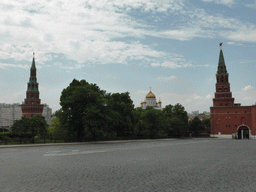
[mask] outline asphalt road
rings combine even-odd
[[[256,140],[232,140],[210,139],[192,139],[182,140],[157,140],[122,142],[101,142],[92,144],[32,147],[0,148],[0,191],[101,191],[198,191],[256,191]]]

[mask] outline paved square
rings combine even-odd
[[[166,140],[127,141],[123,142],[100,142],[75,145],[32,147],[6,148],[0,148],[0,163],[1,167],[0,178],[0,191],[256,191],[256,150],[255,148],[256,140],[193,139],[171,139]]]

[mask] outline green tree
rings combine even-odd
[[[134,135],[139,137],[143,136],[142,133],[143,128],[142,123],[142,118],[141,118],[143,114],[143,113],[145,110],[140,107],[137,107],[137,109],[136,107],[134,111],[133,109],[133,115],[134,119],[132,120],[134,120],[133,125],[134,123]]]
[[[187,127],[184,121],[182,121],[179,117],[175,116],[173,116],[170,120],[170,125],[171,129],[168,130],[170,130],[169,135],[170,136],[176,136],[180,137],[182,135],[187,132]]]
[[[186,112],[184,107],[180,104],[178,103],[173,106],[172,104],[166,106],[163,110],[165,117],[169,122],[170,126],[167,129],[168,135],[171,136],[176,136],[180,137],[182,135],[187,133],[188,129],[188,117],[187,112]]]
[[[46,140],[48,132],[47,127],[48,129],[48,125],[44,116],[39,115],[35,115],[37,116],[34,116],[30,118],[29,118],[31,129],[30,127],[31,131],[31,136],[34,143],[34,139],[35,135],[39,134],[39,137],[44,139],[44,142],[46,142]]]
[[[47,126],[48,126],[44,116],[37,115],[30,118],[27,118],[23,117],[19,120],[15,121],[11,129],[12,133],[13,134],[18,135],[20,138],[20,144],[23,137],[24,139],[25,144],[27,140],[29,138],[31,138],[31,142],[34,143],[34,138],[38,133],[45,141],[47,134]]]
[[[206,118],[202,120],[203,125],[204,123],[205,128],[210,128],[211,127],[211,123],[210,118]]]
[[[23,117],[19,120],[16,120],[11,128],[12,135],[13,134],[19,136],[20,140],[20,142],[21,144],[23,137],[24,139],[25,144],[28,137],[29,137],[32,131],[30,130],[31,128],[30,122],[28,118]],[[32,141],[33,143],[33,140]]]
[[[113,122],[115,122],[113,125],[114,130],[117,136],[121,137],[125,137],[129,136],[134,135],[134,116],[133,118],[134,112],[133,114],[134,108],[133,102],[129,96],[129,92],[124,92],[126,93],[119,93],[109,94],[107,98],[107,108],[112,111],[112,118]]]
[[[205,127],[201,120],[197,117],[194,118],[194,119],[190,121],[189,125],[189,129],[190,133],[191,133],[195,136],[200,132],[205,130]]]
[[[66,135],[66,130],[61,125],[59,117],[56,117],[52,119],[52,123],[49,129],[51,136],[51,138],[56,139],[54,140],[61,139],[66,139],[67,133]]]
[[[139,121],[139,125],[136,125],[139,127],[139,131],[138,135],[141,136],[147,137],[154,138],[158,137],[164,134],[167,124],[165,120],[164,116],[161,110],[154,109],[153,107],[147,107],[147,109],[142,111],[142,113]]]
[[[60,105],[62,106],[61,110],[60,119],[61,124],[65,129],[71,140],[83,141],[86,138],[91,137],[95,139],[102,134],[102,128],[104,121],[102,118],[104,117],[105,105],[105,98],[106,92],[102,90],[95,84],[90,84],[84,80],[79,81],[74,79],[67,88],[63,90],[61,96],[60,101]]]

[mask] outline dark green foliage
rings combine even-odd
[[[66,137],[66,131],[60,123],[59,117],[56,116],[56,117],[52,119],[52,123],[49,129],[49,133],[50,139],[65,139]]]
[[[202,120],[203,125],[204,123],[205,128],[210,128],[211,126],[210,118],[206,118]]]
[[[197,117],[194,118],[194,119],[190,121],[189,125],[189,129],[190,133],[191,133],[195,136],[200,132],[204,131],[205,129],[205,127],[201,120]]]
[[[88,83],[84,80],[78,81],[74,79],[72,83],[65,89],[62,92],[60,103],[62,107],[60,114],[59,114],[61,125],[64,126],[68,136],[70,140],[75,140],[79,141],[88,140],[97,140],[101,138],[108,137],[124,137],[133,135],[134,132],[133,127],[133,114],[134,106],[128,92],[124,93],[106,94],[106,92],[100,89],[97,85]]]
[[[175,136],[179,137],[185,134],[187,134],[188,130],[188,117],[184,107],[180,104],[178,103],[175,105],[167,105],[163,110],[165,117],[169,122],[170,126],[167,128],[169,137],[170,136]]]
[[[169,127],[170,126],[168,121],[165,117],[163,112],[160,110],[155,109],[152,107],[147,107],[146,111],[141,108],[136,108],[134,112],[135,120],[136,124],[135,125],[135,132],[137,133],[138,137],[149,138],[154,138],[166,136],[168,135],[166,133]]]
[[[108,109],[112,111],[111,115],[112,119],[116,123],[112,124],[113,128],[113,129],[118,137],[124,137],[133,135],[134,133],[133,125],[134,119],[133,115],[134,107],[133,102],[130,97],[128,92],[124,93],[119,93],[109,94],[107,103]]]
[[[24,142],[26,143],[26,139],[29,138],[31,139],[32,143],[34,143],[34,137],[37,135],[41,136],[42,138],[46,139],[47,135],[47,128],[48,126],[44,116],[37,115],[36,116],[29,118],[25,118],[23,117],[19,120],[15,121],[11,129],[12,134],[20,137],[20,139],[25,138]],[[21,140],[20,141],[21,143]]]
[[[150,107],[145,110],[138,108],[134,109],[133,101],[131,99],[128,92],[122,93],[107,93],[99,88],[96,84],[90,84],[84,80],[79,81],[74,79],[67,88],[65,88],[62,92],[60,100],[61,109],[54,114],[60,120],[55,122],[51,131],[53,135],[55,129],[60,136],[60,132],[66,135],[66,138],[71,141],[79,141],[108,139],[129,138],[155,138],[175,134],[181,135],[188,129],[188,120],[187,113],[182,105],[178,104],[174,106],[170,105],[162,111]]]
[[[101,90],[96,84],[90,84],[84,80],[78,81],[75,78],[70,85],[65,89],[62,92],[60,100],[60,104],[62,107],[61,114],[59,115],[62,126],[64,126],[68,136],[70,140],[84,141],[86,135],[87,138],[89,136],[94,138],[98,137],[101,133],[100,129],[102,129],[101,125],[103,124],[104,114],[104,105],[105,91]]]

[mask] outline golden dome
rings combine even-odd
[[[147,94],[146,98],[155,98],[155,96],[151,91]]]
[[[162,103],[160,99],[158,103]]]

